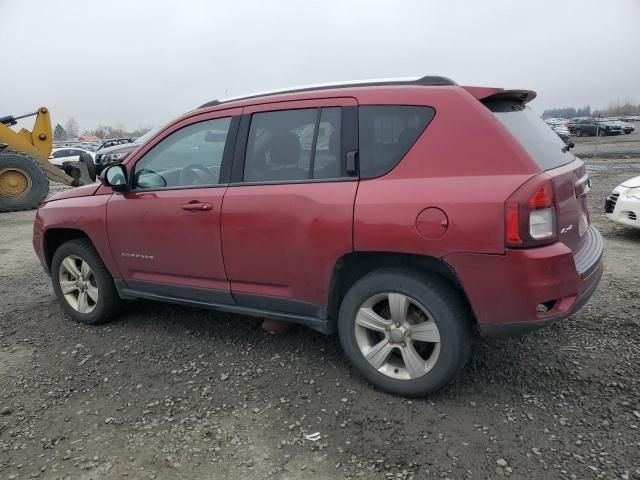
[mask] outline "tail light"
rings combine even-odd
[[[543,174],[533,178],[524,184],[509,197],[505,204],[505,246],[512,248],[524,248],[544,245],[558,241],[558,234],[553,186],[547,175]]]

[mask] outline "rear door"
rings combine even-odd
[[[225,266],[235,301],[241,305],[306,315],[322,316],[327,300],[331,273],[338,259],[352,250],[353,206],[359,179],[346,171],[347,153],[357,149],[357,102],[351,98],[330,99],[276,103],[245,107],[238,138],[231,183],[225,195],[222,213],[222,241]]]

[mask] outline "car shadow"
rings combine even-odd
[[[121,320],[112,325],[122,328],[138,330],[145,332],[161,330],[162,335],[167,335],[172,338],[185,336],[182,342],[196,341],[201,344],[192,350],[201,353],[207,344],[211,345],[211,355],[215,355],[215,342],[222,342],[227,345],[250,345],[252,349],[272,356],[295,352],[306,365],[315,362],[330,363],[336,376],[352,382],[363,388],[373,388],[353,370],[343,353],[337,335],[325,335],[300,325],[281,335],[272,335],[262,330],[261,325],[264,319],[210,310],[144,301],[131,302]],[[510,390],[516,394],[536,384],[536,373],[527,358],[543,356],[549,347],[543,336],[534,333],[524,337],[497,340],[489,342],[474,337],[470,359],[458,379],[439,392],[428,397],[428,401],[447,400],[460,396],[478,398],[486,395],[487,387]],[[524,355],[524,351],[540,350],[534,355]],[[398,398],[388,394],[389,399]]]

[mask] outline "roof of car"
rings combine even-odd
[[[419,77],[394,78],[359,80],[327,83],[299,86],[267,91],[253,93],[245,95],[217,100],[213,100],[198,107],[199,109],[216,106],[225,103],[262,97],[291,93],[296,93],[330,89],[349,88],[377,86],[398,86],[402,85],[413,86],[446,86],[457,85],[457,83],[447,77],[439,76],[425,76]]]
[[[54,147],[53,146],[52,151],[66,150],[80,150],[88,152],[90,151],[80,146],[68,145],[64,145],[66,146],[60,146]]]

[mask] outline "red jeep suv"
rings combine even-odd
[[[382,389],[405,396],[425,395],[442,387],[455,377],[467,360],[474,330],[485,336],[521,334],[574,314],[592,296],[602,274],[603,239],[590,222],[586,197],[591,185],[583,163],[525,104],[536,96],[532,91],[460,86],[443,76],[316,86],[209,102],[175,120],[130,155],[122,164],[106,168],[99,183],[70,190],[45,199],[36,213],[33,243],[42,264],[52,278],[54,291],[70,317],[94,325],[114,317],[125,300],[140,298],[202,307],[299,323],[326,334],[337,332],[346,355],[361,374]]]

